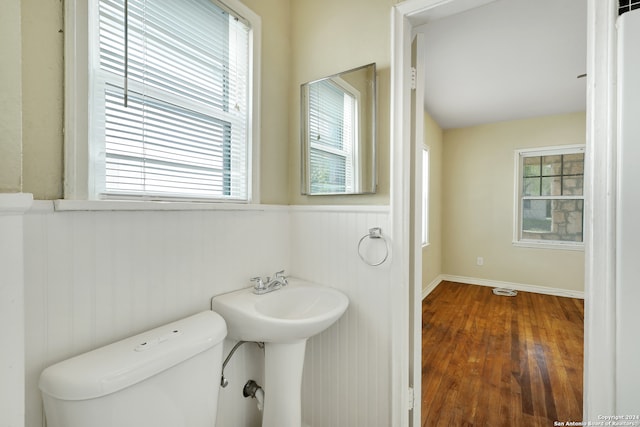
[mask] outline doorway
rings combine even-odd
[[[612,273],[615,263],[611,230],[615,223],[614,207],[615,195],[611,193],[610,183],[615,177],[609,166],[615,163],[611,120],[613,84],[611,76],[613,52],[615,1],[588,0],[588,48],[587,79],[588,91],[587,114],[588,118],[586,174],[585,192],[598,203],[587,203],[585,214],[585,302],[586,308],[585,331],[585,386],[584,397],[585,417],[595,419],[598,414],[615,411],[614,378],[615,346],[607,346],[615,341],[615,322],[612,301],[615,285]],[[425,16],[440,17],[454,14],[488,3],[484,1],[450,0],[416,0],[398,4],[393,10],[392,87],[393,170],[392,185],[392,226],[397,240],[398,276],[408,281],[410,232],[405,225],[409,220],[409,193],[407,187],[410,161],[409,126],[406,113],[409,109],[409,73],[410,43],[414,30]],[[409,378],[397,371],[394,386],[396,395],[405,396],[404,386],[419,383],[416,374]],[[409,418],[399,406],[395,419],[401,421],[400,425],[411,425],[402,419]],[[416,294],[422,284],[416,277],[409,287],[410,294]],[[420,326],[413,321],[410,325],[409,339],[415,339]],[[417,355],[409,352],[409,345],[405,347],[410,366]],[[589,360],[598,360],[597,367]]]

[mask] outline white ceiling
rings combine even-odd
[[[479,124],[586,110],[586,79],[576,77],[586,72],[586,0],[497,0],[485,5],[446,17],[422,15],[417,23],[426,23],[418,29],[426,35],[425,105],[427,110],[443,129],[466,127]],[[468,0],[456,0],[463,3]]]

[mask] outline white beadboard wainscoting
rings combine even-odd
[[[391,358],[390,295],[392,283],[388,261],[377,267],[366,265],[358,255],[358,243],[371,227],[381,227],[384,235],[389,230],[389,207],[364,206],[360,207],[306,207],[298,206],[291,209],[291,271],[293,275],[340,289],[349,297],[350,305],[343,317],[328,330],[310,339],[307,345],[302,388],[303,424],[315,427],[351,427],[355,426],[388,427],[391,421]],[[363,240],[362,251],[366,259],[373,263],[382,259],[378,250],[384,250],[384,241]]]
[[[279,269],[290,269],[289,207],[270,207],[232,211],[53,211],[53,202],[37,201],[24,218],[24,263],[26,342],[26,395],[27,427],[44,426],[40,395],[37,384],[41,371],[50,364],[199,311],[208,309],[213,295],[249,286],[248,278],[257,275],[268,275]],[[242,385],[250,378],[262,380],[262,353],[256,346],[247,343],[238,350],[225,371],[230,386],[222,390],[219,405],[219,426],[256,427],[259,417],[255,403],[241,396]],[[234,343],[226,340],[224,355]]]
[[[24,311],[24,257],[23,242],[24,212],[29,209],[33,201],[32,194],[0,194],[0,322],[3,326],[2,341],[2,349],[0,353],[0,426],[23,426],[25,417],[25,404],[24,400],[25,384],[24,374],[25,362],[24,336],[25,332]]]
[[[44,423],[38,378],[44,368],[61,360],[208,308],[211,296],[248,286],[248,277],[269,275],[283,267],[289,274],[340,289],[348,295],[351,304],[342,319],[323,333],[310,339],[307,348],[302,392],[304,424],[316,427],[389,426],[391,417],[391,356],[390,299],[392,283],[388,261],[377,267],[366,265],[358,255],[358,243],[371,227],[381,227],[385,236],[389,230],[389,210],[387,206],[340,207],[264,206],[216,210],[148,210],[56,211],[51,201],[36,201],[23,218],[25,323],[26,427],[42,427]],[[242,398],[241,389],[249,378],[263,383],[263,353],[255,344],[244,344],[235,354],[224,371],[230,385],[220,391],[218,422],[219,427],[259,427],[260,419],[255,400]],[[364,238],[361,252],[372,262],[379,261],[385,249],[383,240]],[[236,342],[225,340],[225,356]]]

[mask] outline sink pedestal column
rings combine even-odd
[[[287,343],[265,343],[265,380],[264,389],[265,395],[262,427],[301,427],[301,387],[303,367],[306,343],[306,339]]]

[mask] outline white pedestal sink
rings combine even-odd
[[[265,397],[262,427],[301,427],[301,384],[306,342],[308,338],[323,331],[340,318],[349,304],[348,298],[341,292],[333,288],[322,286],[294,278],[289,278],[289,284],[281,289],[262,295],[255,295],[252,287],[214,297],[212,301],[212,309],[220,314],[226,321],[229,337],[237,340],[265,342]]]

